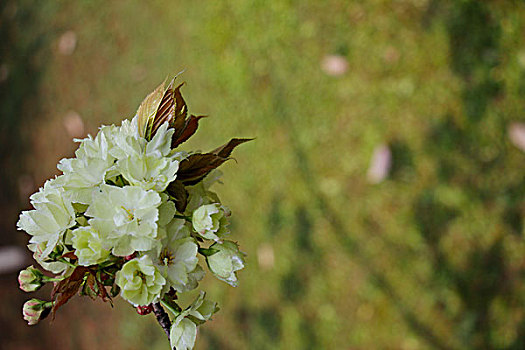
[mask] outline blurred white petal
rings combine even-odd
[[[29,263],[29,259],[25,249],[15,246],[6,246],[4,247],[0,247],[0,274],[5,274],[14,273],[19,271]]]
[[[63,119],[63,124],[66,130],[70,137],[75,138],[79,138],[84,136],[84,123],[80,115],[74,111],[70,111],[66,113]]]
[[[64,55],[71,55],[74,51],[76,47],[77,42],[77,38],[75,32],[71,31],[67,31],[59,38],[58,47],[59,52]]]
[[[376,147],[373,153],[367,175],[367,178],[370,183],[375,184],[382,182],[388,175],[391,167],[391,152],[387,145],[383,144]]]
[[[266,243],[260,245],[257,250],[257,255],[259,266],[264,269],[270,269],[274,267],[275,260],[274,257],[274,252],[273,248],[270,244]]]
[[[508,136],[513,144],[522,151],[525,152],[525,123],[518,123],[516,122],[511,124],[508,128]]]
[[[342,75],[347,72],[348,68],[348,63],[344,56],[337,55],[328,55],[324,57],[321,66],[322,70],[327,74],[333,76],[338,76]]]

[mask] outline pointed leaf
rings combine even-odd
[[[110,293],[109,295],[114,298],[118,296],[120,292],[120,289],[116,283],[114,285],[113,283],[111,290],[110,288]]]
[[[184,83],[181,84],[175,88],[173,88],[174,78],[166,88],[162,92],[162,98],[156,109],[155,115],[149,124],[146,125],[145,131],[145,135],[152,138],[163,123],[168,122],[170,127],[174,128],[175,132],[172,138],[172,148],[176,147],[190,138],[196,131],[198,127],[198,120],[205,116],[195,116],[193,115],[187,118],[187,106],[181,94],[180,89]]]
[[[239,145],[253,139],[232,139],[226,144],[216,149],[210,153],[200,154],[193,154],[185,159],[179,164],[179,168],[177,176],[178,180],[182,181],[184,185],[193,185],[201,181],[212,170],[223,164],[224,162],[228,160],[234,148]]]
[[[188,193],[185,188],[181,180],[176,180],[168,185],[167,190],[168,194],[174,198],[175,202],[175,206],[178,212],[183,213],[186,209],[188,197]]]
[[[83,281],[85,274],[90,270],[86,267],[82,266],[78,266],[69,277],[57,283],[54,288],[51,294],[52,299],[55,301],[52,310],[53,318],[56,311],[59,307],[63,305],[72,297],[77,293]]]
[[[199,248],[198,251],[201,255],[206,256],[206,257],[211,256],[219,251],[218,249],[208,248]]]
[[[243,143],[246,142],[253,140],[253,138],[247,139],[249,138],[235,138],[233,139],[232,139],[226,144],[218,148],[211,152],[212,153],[224,158],[228,158],[231,154],[234,149],[234,148]]]
[[[187,119],[185,124],[183,128],[179,131],[176,130],[172,140],[172,148],[176,148],[176,147],[190,138],[196,131],[198,127],[198,121],[203,118],[207,116],[197,116],[191,115],[189,119]]]
[[[153,120],[156,115],[158,109],[164,95],[165,89],[165,82],[163,82],[151,93],[145,98],[139,107],[137,111],[138,125],[139,135],[149,140],[151,137],[151,129],[153,124]]]
[[[159,127],[167,121],[167,122],[171,124],[173,120],[175,113],[175,101],[173,85],[174,80],[172,80],[164,92],[163,96],[155,115],[152,126],[152,136],[154,136]]]
[[[226,161],[227,159],[211,153],[207,153],[203,154],[193,154],[181,161],[177,175],[178,180],[182,181],[183,185],[194,185],[200,181],[212,170],[216,168]]]
[[[174,89],[173,95],[175,100],[174,109],[174,117],[173,124],[170,126],[175,128],[177,133],[182,130],[186,123],[187,107],[185,102],[180,92],[180,88],[182,87],[184,83],[182,83]]]
[[[113,306],[113,304],[111,296],[107,293],[106,289],[101,281],[97,278],[95,278],[96,283],[98,288],[98,294],[103,301],[106,302],[106,299],[109,299],[110,304]]]
[[[89,274],[87,277],[82,289],[81,295],[88,295],[91,299],[95,300],[98,294],[97,286],[95,284],[95,277],[93,274]]]

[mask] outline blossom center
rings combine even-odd
[[[131,221],[133,221],[135,217],[134,218],[134,214],[132,210],[130,209],[128,209],[123,206],[120,207],[126,212],[128,220]]]
[[[166,266],[171,265],[174,259],[174,258],[173,254],[166,249],[164,249],[161,253],[160,257],[159,258],[163,265],[164,264]]]
[[[146,283],[146,277],[144,273],[140,271],[136,271],[135,274],[137,276],[141,279],[143,283]]]

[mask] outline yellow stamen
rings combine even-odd
[[[127,209],[123,206],[120,207],[127,213],[128,217],[128,218],[131,222],[134,218],[134,215],[132,211]]]

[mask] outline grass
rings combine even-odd
[[[39,184],[54,173],[57,160],[71,154],[74,147],[62,124],[63,115],[72,108],[82,116],[89,130],[132,116],[142,98],[169,74],[185,70],[183,92],[191,112],[209,115],[185,149],[211,149],[233,136],[258,138],[235,151],[236,161],[224,165],[224,185],[216,189],[233,213],[232,231],[249,258],[238,289],[207,279],[204,286],[223,308],[213,322],[201,328],[196,345],[200,349],[464,349],[473,348],[520,349],[525,343],[523,196],[525,192],[523,165],[525,154],[510,144],[506,132],[510,121],[523,121],[525,65],[520,61],[525,49],[524,4],[516,1],[382,1],[352,2],[336,0],[317,2],[285,1],[119,2],[111,3],[96,0],[79,3],[48,2],[40,11],[31,12],[44,26],[30,30],[18,45],[46,37],[48,46],[27,53],[40,58],[37,112],[24,114],[32,128],[19,127],[31,141],[32,151],[26,155],[23,170]],[[97,346],[133,349],[167,347],[163,334],[151,319],[140,318],[122,302],[112,314],[118,334]],[[393,154],[393,168],[388,180],[374,186],[366,182],[366,172],[374,147],[386,142]],[[343,55],[348,63],[348,73],[334,78],[321,70],[322,57],[331,54]],[[72,56],[61,55],[57,49],[58,36],[66,30],[74,30],[79,42]],[[76,348],[87,347],[83,316],[71,321],[78,324]],[[257,255],[270,246],[276,259],[274,265],[260,265]],[[34,3],[28,0],[17,5],[20,11]],[[50,332],[48,344],[60,344]],[[98,311],[101,318],[108,312],[104,304]],[[94,324],[90,334],[102,332]]]

